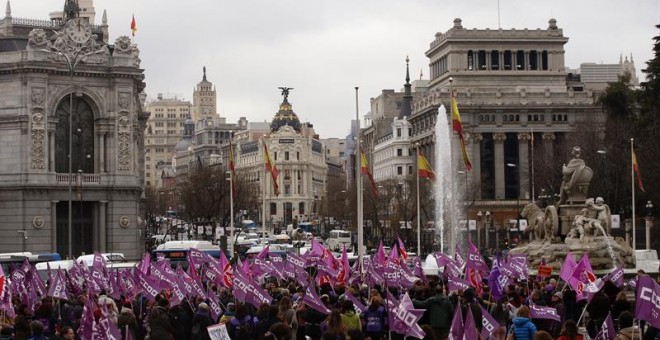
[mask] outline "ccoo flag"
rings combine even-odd
[[[471,171],[472,167],[471,163],[467,154],[465,142],[460,115],[455,97],[452,92],[451,100],[451,104],[452,124],[453,130],[458,134],[461,151],[462,155],[465,165],[467,171]]]

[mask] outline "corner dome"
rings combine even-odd
[[[292,105],[289,103],[287,98],[285,97],[284,101],[279,105],[279,110],[273,118],[270,127],[272,132],[278,131],[281,127],[286,125],[290,126],[297,132],[301,132],[301,124],[298,117],[292,109]]]

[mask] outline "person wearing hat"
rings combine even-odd
[[[560,292],[555,292],[551,297],[550,301],[549,306],[556,309],[557,313],[560,317],[560,321],[547,320],[549,324],[548,327],[548,332],[554,337],[552,338],[557,338],[560,334],[562,326],[565,320],[565,306],[563,302],[563,294]]]
[[[207,303],[203,302],[198,305],[198,308],[193,318],[193,325],[191,335],[191,340],[210,340],[210,337],[208,333],[207,327],[214,323],[210,316],[210,309]]]

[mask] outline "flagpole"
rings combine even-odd
[[[266,175],[267,171],[263,172],[264,179],[262,182],[262,189],[263,187],[262,194],[262,237],[265,236],[266,214],[266,188],[267,190],[266,181],[268,180],[268,176]],[[263,151],[265,154],[267,151],[265,147],[264,146]],[[265,146],[265,141],[266,140],[262,139],[262,144],[263,142]],[[264,156],[269,158],[269,155]],[[264,246],[266,245],[261,244]]]
[[[356,178],[357,200],[357,240],[358,244],[357,248],[359,257],[364,254],[363,243],[364,243],[363,226],[363,214],[362,207],[363,207],[362,196],[361,160],[360,125],[358,98],[358,92],[359,88],[357,85],[355,88],[356,119],[356,137],[355,164]],[[362,257],[360,257],[360,261],[362,261]]]
[[[421,228],[420,205],[420,190],[419,159],[420,155],[419,148],[419,143],[415,143],[416,149],[416,157],[415,161],[417,165],[416,187],[417,221],[417,256],[421,257]]]
[[[636,246],[636,233],[635,210],[635,191],[634,184],[635,186],[634,169],[634,140],[632,137],[630,140],[631,174],[631,183],[632,205],[632,241],[633,255],[634,257]]]

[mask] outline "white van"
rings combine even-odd
[[[125,258],[123,253],[102,253],[101,256],[105,259],[106,263],[126,262]],[[88,267],[93,265],[94,254],[90,254],[86,255],[82,255],[77,258],[75,262],[81,263]]]
[[[74,260],[60,260],[58,261],[42,262],[35,264],[35,268],[38,274],[43,281],[47,280],[49,278],[48,271],[49,267],[52,274],[56,273],[58,269],[66,270],[70,270],[74,264]]]
[[[326,246],[329,250],[334,251],[340,251],[346,245],[346,249],[350,249],[352,245],[352,241],[351,232],[344,230],[331,230],[329,233],[329,237],[325,240]]]

